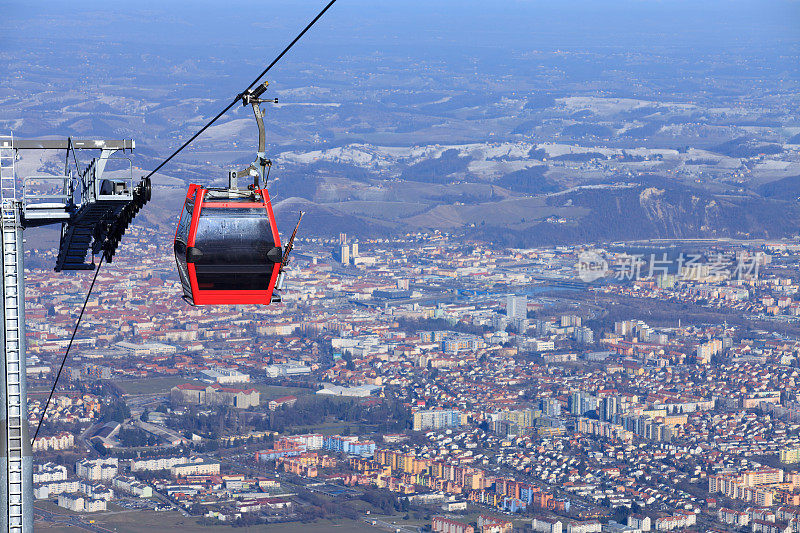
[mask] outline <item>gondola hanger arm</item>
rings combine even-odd
[[[268,174],[267,168],[271,167],[272,161],[266,157],[266,139],[265,128],[263,120],[265,113],[259,104],[266,103],[278,103],[278,98],[268,99],[261,99],[260,96],[265,92],[269,85],[269,81],[265,81],[254,89],[247,91],[241,95],[242,106],[251,105],[257,123],[259,134],[258,147],[255,159],[248,167],[240,171],[230,173],[229,182],[230,189],[238,189],[238,178],[243,177],[253,177],[252,189],[259,189],[266,187]]]

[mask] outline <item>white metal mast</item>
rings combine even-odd
[[[3,510],[0,526],[3,531],[18,533],[33,531],[32,455],[28,426],[25,360],[23,254],[22,227],[20,217],[20,204],[16,196],[16,183],[14,142],[12,138],[0,141],[0,237],[2,241],[2,259],[0,263],[2,270],[2,323],[1,336],[3,368],[0,390],[4,397],[0,411],[0,417],[3,421],[2,442],[3,453],[0,459],[4,479],[0,491]]]

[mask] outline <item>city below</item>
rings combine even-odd
[[[236,530],[273,533],[800,533],[800,0],[449,0],[398,2],[363,0],[258,1],[0,2],[0,217],[2,318],[0,533],[230,533]]]
[[[183,303],[172,257],[161,252],[154,231],[135,226],[115,263],[98,276],[99,291],[88,309],[60,387],[35,444],[34,491],[42,524],[66,513],[85,527],[117,527],[144,509],[154,512],[152,520],[190,529],[200,524],[333,523],[406,531],[511,531],[511,527],[546,532],[717,530],[747,526],[756,531],[792,531],[800,516],[800,397],[797,392],[800,314],[796,273],[800,259],[800,244],[775,241],[711,241],[612,243],[603,246],[512,249],[464,243],[440,232],[374,240],[308,238],[301,240],[280,306],[193,308]],[[27,270],[29,421],[36,424],[89,278],[80,274],[54,278],[45,270]],[[34,255],[48,262],[54,251],[38,250]]]

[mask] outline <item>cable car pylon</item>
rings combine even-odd
[[[2,327],[0,331],[3,370],[0,374],[0,385],[4,398],[0,405],[0,417],[3,421],[1,434],[3,452],[0,456],[0,466],[4,481],[0,485],[0,530],[16,533],[29,533],[33,531],[32,445],[29,434],[25,361],[24,253],[23,228],[61,223],[62,228],[55,270],[88,270],[96,268],[94,262],[86,262],[87,254],[100,255],[107,261],[111,261],[125,230],[135,215],[150,199],[151,187],[149,177],[133,184],[132,171],[127,178],[104,178],[105,167],[114,153],[132,151],[136,144],[131,140],[20,140],[12,136],[0,137],[0,235],[2,250],[0,257],[2,304]],[[19,150],[64,150],[66,154],[65,172],[59,176],[47,175],[29,176],[18,181],[15,164]],[[75,153],[79,150],[100,150],[100,155],[81,168]]]

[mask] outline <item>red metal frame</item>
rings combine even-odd
[[[248,305],[257,304],[266,305],[270,304],[277,279],[281,267],[281,263],[276,263],[271,274],[267,290],[205,290],[199,288],[194,264],[188,262],[187,266],[191,287],[193,300],[195,305]],[[197,192],[186,246],[194,246],[195,242],[200,213],[204,207],[225,208],[264,207],[268,214],[270,225],[275,246],[281,247],[280,237],[277,229],[268,191],[264,189],[257,189],[255,194],[260,194],[263,202],[233,202],[215,201],[203,202],[207,190],[195,184],[191,184],[187,193],[186,201],[190,200]]]

